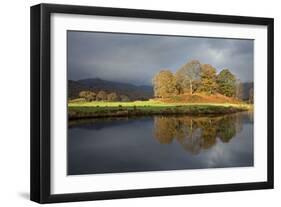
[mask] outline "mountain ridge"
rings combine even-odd
[[[105,80],[98,78],[89,78],[85,79],[81,79],[76,81],[72,80],[68,80],[68,92],[69,98],[76,98],[79,96],[79,92],[83,90],[91,90],[89,91],[97,92],[101,90],[108,92],[114,92],[120,95],[124,95],[128,96],[131,100],[146,100],[153,97],[153,87],[148,85],[142,85],[138,86],[130,83],[126,83],[111,81]]]

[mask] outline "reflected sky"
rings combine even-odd
[[[216,117],[191,117],[187,116],[173,117],[158,116],[154,117],[124,118],[99,119],[83,120],[69,123],[68,138],[68,174],[72,175],[102,173],[108,173],[131,172],[169,170],[232,167],[238,167],[253,166],[253,123],[252,114],[246,113],[237,113],[239,114]]]

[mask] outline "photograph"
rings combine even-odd
[[[181,195],[269,189],[274,189],[274,18],[247,15],[235,16],[228,12],[214,14],[171,11],[145,9],[56,4],[38,4],[30,7],[30,85],[30,199],[38,203],[50,203]]]
[[[155,171],[214,169],[221,168],[254,167],[254,40],[237,38],[165,35],[160,34],[118,33],[111,32],[67,30],[67,165],[67,175],[103,174],[108,173],[131,173]]]

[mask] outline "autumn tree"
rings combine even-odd
[[[250,88],[249,93],[249,103],[254,103],[254,92],[253,88]]]
[[[114,92],[107,94],[107,100],[110,101],[119,101],[119,99],[118,95]]]
[[[154,92],[154,96],[163,98],[164,97],[168,97],[172,95],[177,94],[176,81],[174,76],[172,72],[168,70],[162,70],[154,76],[153,80]]]
[[[235,75],[233,75],[228,69],[224,69],[218,74],[217,78],[218,90],[218,92],[226,96],[231,97],[235,97],[236,93],[236,79]]]
[[[191,61],[185,64],[180,68],[178,70],[175,75],[176,80],[177,84],[179,84],[181,90],[180,91],[181,93],[188,92],[191,94],[197,89],[197,84],[200,78],[200,74],[201,70],[200,62],[196,60],[191,60]]]
[[[79,97],[83,98],[87,101],[94,101],[96,98],[96,93],[95,93],[91,91],[82,91],[79,93]]]
[[[205,92],[209,94],[212,94],[216,92],[218,86],[216,80],[216,69],[210,65],[208,64],[205,64],[201,65],[201,71],[200,75],[201,79],[199,89],[201,92]]]
[[[242,82],[238,79],[236,81],[236,93],[235,97],[238,99],[242,100],[243,98],[243,86]]]
[[[103,101],[107,100],[107,93],[106,92],[101,90],[101,91],[98,92],[96,96],[96,100],[99,101]]]
[[[129,97],[125,95],[120,95],[120,99],[122,102],[126,102],[130,101]]]

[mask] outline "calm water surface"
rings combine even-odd
[[[114,118],[82,120],[69,122],[68,137],[68,175],[104,173],[135,172],[144,171],[192,169],[253,166],[253,114],[250,112],[244,112],[230,115],[207,117],[175,116],[160,116],[129,118]]]

